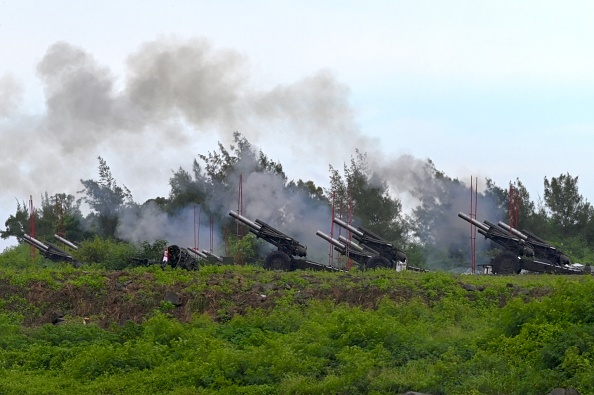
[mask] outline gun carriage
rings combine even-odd
[[[341,235],[338,240],[334,239],[318,230],[316,234],[332,244],[335,250],[341,254],[350,257],[362,269],[392,268],[398,271],[402,270],[427,271],[426,269],[415,267],[408,264],[406,254],[384,238],[362,227],[355,227],[338,218],[334,218],[333,222],[350,232],[353,238],[356,242]]]
[[[520,231],[500,221],[497,225],[487,221],[480,222],[463,213],[458,213],[459,217],[477,227],[478,233],[498,244],[503,250],[492,259],[489,265],[494,274],[517,274],[524,270],[545,273],[570,274],[580,274],[585,273],[584,269],[572,265],[568,256],[563,252],[529,231],[524,230]]]
[[[278,249],[270,252],[264,259],[264,268],[274,270],[292,271],[300,269],[321,270],[339,271],[339,269],[324,265],[310,260],[304,259],[307,255],[307,247],[295,239],[264,222],[258,219],[252,221],[234,211],[230,211],[229,215],[248,227],[249,231],[257,237],[262,239],[276,247]]]
[[[39,250],[43,257],[55,262],[67,262],[71,263],[74,267],[79,267],[80,263],[71,255],[65,251],[47,242],[43,242],[25,233],[21,238],[23,241]]]

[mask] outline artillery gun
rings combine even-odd
[[[298,259],[307,257],[307,247],[303,245],[298,241],[264,222],[258,219],[252,221],[234,211],[230,211],[229,215],[248,227],[249,231],[257,237],[262,239],[275,246],[277,250],[270,252],[264,260],[264,268],[274,270],[293,271],[299,269],[324,270],[340,270],[338,269],[305,259]]]
[[[46,258],[55,262],[67,262],[71,263],[75,267],[79,267],[80,263],[76,259],[66,252],[51,244],[47,242],[42,242],[35,238],[27,234],[23,234],[22,239],[23,241],[39,250],[42,255]]]
[[[315,234],[328,242],[333,246],[335,251],[339,252],[342,256],[347,256],[358,264],[360,268],[365,268],[366,263],[374,256],[370,251],[366,251],[364,248],[353,242],[341,236],[340,236],[338,240],[318,230]]]
[[[364,269],[391,268],[398,270],[426,271],[428,270],[412,266],[408,264],[406,254],[384,238],[362,227],[355,227],[345,222],[338,218],[333,218],[333,222],[349,231],[358,244],[342,236],[340,236],[338,241],[345,247],[345,253],[347,253],[346,247],[349,246],[348,255]],[[341,249],[334,242],[335,249]],[[318,236],[321,236],[319,230]]]
[[[488,265],[494,274],[518,274],[523,270],[545,273],[568,274],[581,274],[586,272],[582,269],[571,265],[569,257],[558,249],[532,233],[524,230],[520,231],[500,221],[497,225],[487,221],[480,222],[463,213],[458,213],[459,217],[477,227],[477,231],[487,239],[491,240],[503,248],[502,252],[495,256]]]
[[[164,257],[161,265],[163,269],[168,265],[173,268],[177,268],[177,267],[188,270],[198,270],[198,263],[196,259],[189,254],[187,250],[176,245],[168,245],[164,253]]]

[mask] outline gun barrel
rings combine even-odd
[[[229,215],[237,220],[238,220],[257,232],[261,229],[261,225],[259,225],[234,211],[229,211]]]
[[[54,234],[54,237],[59,241],[67,245],[71,248],[75,250],[78,250],[78,246],[73,243],[62,237],[57,234]]]
[[[223,259],[220,257],[216,255],[211,253],[208,251],[203,249],[202,252],[202,253],[208,257],[214,258],[215,259],[220,262],[223,262]]]
[[[524,240],[528,240],[528,236],[516,229],[501,221],[499,221],[498,224],[499,226],[518,237]]]
[[[339,241],[322,232],[318,230],[316,233],[316,235],[317,235],[325,240],[334,246],[340,249],[344,250],[347,247]]]
[[[40,241],[27,234],[24,234],[23,237],[30,243],[39,248],[43,250],[49,250],[49,246],[46,245]]]
[[[489,227],[482,223],[461,212],[459,212],[458,216],[461,218],[474,225],[486,232],[489,230]]]
[[[206,259],[208,256],[197,249],[196,249],[192,247],[187,247],[186,249],[191,252],[200,257]]]
[[[360,231],[360,230],[345,222],[340,219],[335,217],[334,219],[333,217],[333,222],[346,229],[357,236],[362,237],[364,236],[364,233]]]
[[[352,248],[358,251],[363,252],[364,250],[365,249],[358,244],[352,241],[341,235],[338,240],[343,244],[346,246],[347,245],[351,248]]]

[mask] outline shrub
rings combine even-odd
[[[78,249],[74,254],[75,258],[81,262],[89,264],[96,264],[108,269],[117,270],[132,266],[133,264],[130,259],[139,254],[138,250],[132,245],[128,243],[114,241],[109,239],[103,239],[97,236],[93,240],[89,240],[82,242]]]

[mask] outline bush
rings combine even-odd
[[[93,240],[89,240],[82,242],[78,249],[73,255],[78,261],[89,264],[94,264],[112,270],[119,270],[124,268],[133,266],[133,263],[129,260],[139,254],[138,249],[129,243],[115,241],[108,239],[103,239],[97,236]]]

